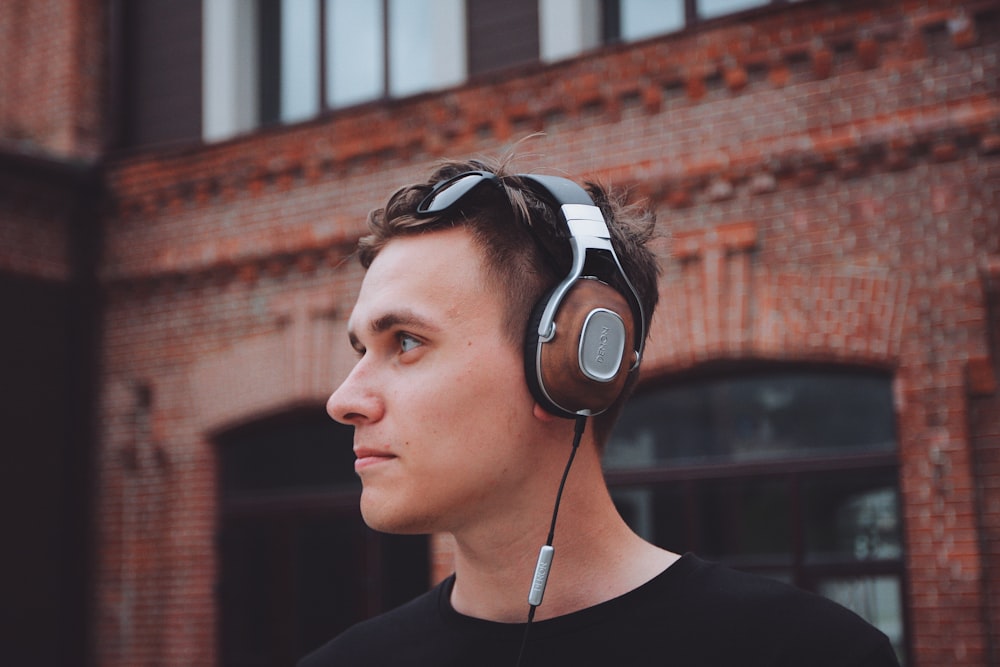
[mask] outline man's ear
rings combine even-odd
[[[560,418],[550,413],[540,406],[536,401],[533,406],[533,414],[536,419],[546,423],[550,423],[559,419]]]

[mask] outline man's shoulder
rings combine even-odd
[[[389,660],[396,660],[407,655],[407,646],[425,641],[440,622],[438,608],[442,584],[399,607],[354,625],[305,657],[298,663],[298,667],[322,667],[326,665],[387,665]]]
[[[868,623],[853,612],[827,598],[773,578],[730,568],[719,564],[699,560],[690,580],[692,590],[697,591],[700,604],[713,608],[717,613],[723,603],[722,609],[744,617],[748,614],[765,621],[778,620],[789,622],[813,623],[817,620],[840,621],[850,626],[869,627]]]

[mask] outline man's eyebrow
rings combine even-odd
[[[374,319],[369,323],[368,330],[371,334],[380,334],[398,327],[411,327],[431,332],[437,332],[441,329],[429,320],[409,310],[402,310],[389,312]],[[351,346],[358,351],[362,351],[364,347],[361,343],[359,338],[353,330],[349,330],[348,335]]]

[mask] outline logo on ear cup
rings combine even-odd
[[[581,371],[588,377],[599,382],[607,382],[613,380],[619,369],[624,355],[626,332],[624,322],[619,315],[605,308],[596,308],[588,314],[584,323],[580,339],[578,359]]]

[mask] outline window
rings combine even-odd
[[[460,83],[466,76],[465,31],[465,2],[459,0],[207,0],[203,3],[204,41],[204,139],[219,140],[266,124],[296,122],[311,118],[323,111],[392,96],[404,96]]]
[[[461,0],[388,0],[389,19],[387,36],[389,56],[388,90],[391,95],[397,97],[445,87],[459,83],[465,79],[466,67],[464,5]]]
[[[331,421],[320,408],[307,412],[288,414],[222,434],[217,438],[220,488],[219,591],[221,665],[256,667],[291,665],[353,623],[396,606],[427,590],[430,563],[426,536],[392,536],[375,533],[364,525],[358,509],[360,484],[353,471],[352,428]]]
[[[829,597],[849,607],[886,632],[902,656],[904,644],[903,609],[903,557],[895,431],[890,378],[886,375],[833,369],[776,369],[770,371],[694,380],[649,391],[630,400],[609,442],[604,462],[609,485],[621,513],[634,529],[652,542],[678,552],[693,551],[706,558],[785,581]]]

